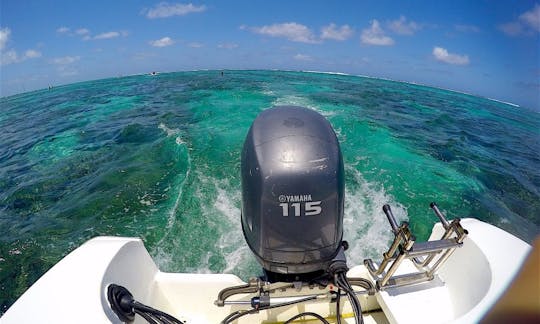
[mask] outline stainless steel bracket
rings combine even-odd
[[[438,217],[445,231],[439,240],[423,242],[416,242],[416,238],[411,234],[408,223],[404,221],[399,227],[389,205],[384,205],[383,210],[389,222],[394,234],[394,240],[387,252],[383,253],[383,259],[379,267],[370,259],[364,260],[364,263],[370,273],[376,281],[377,289],[382,290],[391,287],[397,287],[415,284],[432,280],[436,272],[457,248],[461,247],[468,232],[461,226],[459,218],[448,222],[444,215],[440,211],[435,203],[431,203],[430,206]],[[394,276],[404,259],[410,259],[418,270],[415,272]]]

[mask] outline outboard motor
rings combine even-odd
[[[307,108],[288,106],[281,106],[262,111],[252,124],[244,143],[241,160],[242,190],[242,227],[246,241],[265,271],[267,281],[307,281],[326,272],[330,264],[342,249],[344,194],[344,173],[342,156],[338,140],[330,123],[320,114]]]

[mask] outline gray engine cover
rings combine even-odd
[[[307,108],[288,106],[281,106],[262,111],[252,124],[244,143],[241,160],[242,188],[242,226],[247,243],[265,270],[281,274],[299,274],[326,270],[328,264],[338,252],[341,243],[343,231],[344,175],[342,157],[337,137],[329,122],[320,114]]]

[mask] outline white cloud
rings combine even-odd
[[[334,40],[343,41],[351,37],[353,33],[353,30],[348,25],[344,25],[338,28],[337,27],[334,23],[329,24],[331,25],[326,26],[321,29],[321,39],[330,39]]]
[[[534,8],[520,15],[519,20],[524,24],[530,28],[537,32],[540,32],[540,4],[535,4]]]
[[[388,37],[380,26],[379,22],[375,18],[372,22],[370,27],[363,30],[361,36],[361,42],[369,45],[386,46],[393,45],[394,41],[392,38]]]
[[[298,53],[300,54],[296,54],[294,57],[295,60],[304,61],[313,61],[312,57],[308,55],[302,54]]]
[[[442,62],[455,65],[465,65],[469,64],[469,59],[467,55],[462,55],[450,53],[444,48],[440,47],[434,47],[432,53],[435,59]]]
[[[38,58],[42,56],[41,52],[34,50],[27,50],[24,55],[24,58]]]
[[[388,28],[392,30],[394,32],[401,35],[412,35],[416,32],[421,29],[420,25],[413,21],[407,21],[406,17],[402,15],[401,15],[399,19],[397,20],[392,21],[388,23]]]
[[[525,12],[519,16],[518,20],[502,24],[497,27],[504,33],[509,36],[530,35],[540,32],[540,4],[536,4],[531,10]]]
[[[70,28],[63,26],[61,27],[60,27],[55,31],[58,33],[68,33],[70,30]]]
[[[516,22],[508,22],[510,23],[501,24],[498,28],[504,33],[509,36],[515,36],[519,35],[523,33],[523,27],[520,23]]]
[[[93,37],[93,39],[99,40],[100,39],[108,39],[115,38],[120,36],[120,33],[115,31],[109,31],[111,32],[107,32],[99,34]]]
[[[28,59],[38,58],[42,56],[41,52],[32,49],[26,50],[22,56],[18,54],[15,49],[11,49],[7,50],[6,46],[9,41],[11,33],[11,29],[7,28],[0,29],[0,65],[7,65],[15,63],[19,63],[27,60]]]
[[[232,49],[236,48],[240,45],[233,43],[220,43],[219,45],[218,43],[218,48],[227,49],[231,50]]]
[[[5,47],[9,39],[11,32],[11,30],[10,29],[6,27],[7,28],[0,29],[0,50],[3,50]]]
[[[113,31],[105,32],[98,34],[94,36],[91,35],[89,30],[82,28],[84,29],[81,29],[77,30],[76,34],[77,34],[84,37],[81,39],[86,41],[93,40],[100,40],[111,39],[119,37],[125,37],[129,35],[130,34],[126,31]]]
[[[310,43],[318,43],[318,42],[310,29],[304,25],[293,22],[285,23],[262,26],[263,27],[255,27],[249,28],[252,32],[263,35],[274,37],[280,37],[285,38],[291,41],[297,42]],[[246,29],[247,27],[241,25],[240,29]]]
[[[1,58],[0,65],[8,65],[14,63],[20,63],[29,59],[38,58],[42,56],[41,52],[34,50],[28,50],[21,56],[17,54],[17,51],[16,51],[12,49],[9,50],[1,53]]]
[[[60,34],[70,36],[70,37],[77,36],[82,36],[83,41],[84,40],[90,40],[94,38],[91,35],[90,30],[86,28],[79,28],[75,30],[73,30],[68,27],[64,26],[57,29],[56,32]]]
[[[196,6],[191,3],[187,4],[180,4],[182,3],[174,4],[170,4],[166,2],[161,2],[153,8],[146,11],[146,17],[150,19],[161,18],[165,18],[173,16],[182,16],[191,13],[203,12],[207,9],[205,5]]]
[[[15,50],[11,50],[4,52],[3,50],[0,56],[0,65],[8,65],[10,64],[19,62],[19,59],[17,54]]]
[[[78,74],[78,71],[74,63],[79,61],[81,57],[79,56],[66,56],[62,57],[54,58],[52,61],[53,64],[57,65],[57,71],[60,76],[64,77],[73,76]]]
[[[109,39],[113,38],[120,37],[120,36],[125,37],[130,34],[126,31],[110,31],[95,35],[92,35],[89,29],[85,28],[79,28],[72,32],[69,27],[61,27],[56,30],[59,33],[70,36],[78,36],[82,37],[81,39],[86,41],[91,40]]]
[[[71,64],[80,60],[80,56],[63,56],[65,57],[54,58],[52,61],[54,64],[61,65],[67,65]]]
[[[80,28],[75,31],[75,34],[80,35],[86,35],[90,33],[90,31],[88,29],[84,28]]]
[[[150,45],[156,47],[164,47],[169,46],[174,44],[174,41],[169,37],[163,37],[163,38],[153,41],[150,42]]]

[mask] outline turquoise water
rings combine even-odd
[[[240,151],[250,124],[260,111],[275,105],[302,105],[318,111],[330,121],[339,137],[345,161],[346,185],[345,238],[352,244],[347,256],[351,263],[360,263],[366,257],[379,258],[391,238],[388,224],[380,208],[389,202],[399,220],[408,220],[418,239],[426,240],[436,219],[427,205],[435,200],[449,218],[472,216],[496,225],[529,242],[540,232],[540,113],[464,94],[416,85],[360,77],[328,74],[269,71],[207,71],[133,76],[74,84],[0,99],[0,312],[4,311],[40,276],[66,254],[90,238],[100,235],[140,236],[162,271],[234,273],[245,279],[259,273],[259,267],[244,242],[240,225]]]

